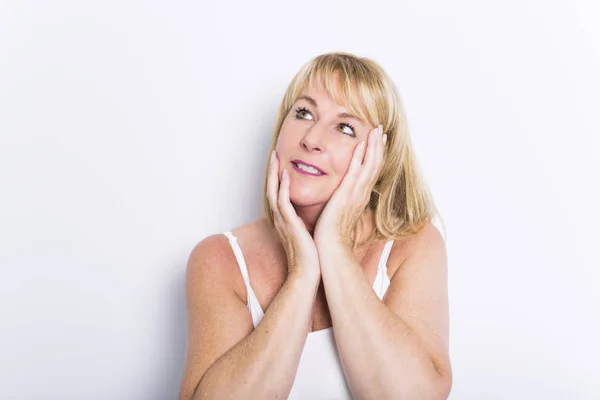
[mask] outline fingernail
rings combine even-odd
[[[383,135],[383,143],[385,144],[387,140],[387,134]]]
[[[272,164],[274,160],[275,153],[274,149],[271,154],[270,160],[270,164]]]

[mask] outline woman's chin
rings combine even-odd
[[[291,203],[295,206],[305,207],[309,206],[322,205],[327,201],[320,195],[306,196],[292,196],[291,194],[290,199]]]

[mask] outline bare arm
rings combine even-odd
[[[179,400],[217,398],[287,398],[293,384],[302,350],[308,334],[318,283],[315,279],[290,275],[276,296],[272,301],[259,325],[253,330],[250,314],[246,306],[235,293],[228,277],[227,268],[222,265],[223,239],[214,235],[202,241],[193,251],[188,262],[186,282],[188,317],[188,342],[185,371],[180,390]]]
[[[390,286],[382,303],[366,280],[359,263],[348,250],[331,245],[321,261],[324,285],[333,323],[336,341],[345,375],[354,396],[358,399],[400,399],[439,400],[448,398],[452,383],[452,371],[448,353],[449,317],[447,289],[447,268],[446,253],[442,237],[432,224],[411,240],[409,255],[391,281]]]

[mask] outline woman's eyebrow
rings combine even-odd
[[[302,99],[308,101],[313,107],[318,108],[318,105],[316,101],[311,97],[307,95],[302,95],[298,97],[298,101]],[[363,121],[359,118],[351,114],[343,112],[338,114],[338,117],[343,118],[352,118],[361,122]]]

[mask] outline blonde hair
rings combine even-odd
[[[418,233],[428,222],[432,222],[438,212],[430,192],[420,173],[412,145],[403,104],[394,83],[378,64],[370,59],[343,52],[333,52],[320,55],[305,64],[292,80],[287,89],[279,108],[266,164],[263,191],[263,213],[269,224],[274,226],[272,213],[267,196],[267,179],[270,154],[275,148],[282,125],[291,108],[306,87],[319,83],[336,103],[344,106],[353,114],[375,126],[382,125],[384,134],[387,134],[386,152],[380,175],[371,193],[370,199],[367,207],[373,210],[374,220],[374,229],[359,243],[352,239],[354,249],[374,242],[381,239],[401,239]],[[336,77],[339,83],[339,92],[334,92],[331,84]],[[355,226],[354,238],[359,227]]]

